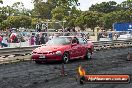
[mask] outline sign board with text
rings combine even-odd
[[[125,23],[127,22],[124,22],[120,23],[114,23],[113,25],[113,29],[116,31],[132,31],[132,23],[131,22]]]

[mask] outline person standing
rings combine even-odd
[[[112,42],[113,39],[113,35],[112,32],[109,32],[109,38]]]
[[[48,42],[49,38],[46,34],[45,37],[45,43]]]
[[[0,45],[2,48],[2,42],[3,38],[4,37],[0,36]]]
[[[46,42],[45,43],[45,39],[44,32],[40,38],[40,44],[45,44]]]
[[[1,42],[2,47],[8,47],[8,45],[7,36],[5,34],[3,37],[2,44]]]
[[[30,45],[35,45],[35,39],[33,34],[30,39]]]
[[[35,40],[36,45],[40,45],[40,38],[38,33],[35,38],[36,42]]]

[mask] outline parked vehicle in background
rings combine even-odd
[[[128,40],[132,39],[132,34],[122,34],[124,35],[120,35],[117,39],[118,40]]]
[[[67,63],[70,61],[68,60],[78,59],[78,58],[82,59],[86,59],[91,58],[91,56],[93,52],[93,44],[91,43],[87,43],[87,41],[80,37],[70,36],[59,36],[61,37],[54,38],[48,41],[45,45],[35,49],[35,50],[32,51],[32,60],[36,62],[37,63],[47,62],[52,61],[64,61],[62,62]]]

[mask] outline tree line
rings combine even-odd
[[[85,28],[89,28],[93,29],[97,26],[107,28],[105,29],[110,29],[112,28],[112,24],[118,22],[132,22],[132,0],[126,0],[119,4],[116,3],[118,2],[113,1],[98,3],[95,4],[90,6],[89,10],[85,11],[82,11],[76,8],[81,3],[78,3],[78,0],[48,0],[44,2],[44,0],[32,0],[34,7],[32,10],[26,9],[23,3],[21,2],[17,2],[15,3],[11,6],[0,7],[0,29],[4,29],[8,27],[15,28],[23,27],[26,28],[31,28],[35,29],[35,26],[37,22],[40,22],[49,20],[53,22],[56,21],[66,21],[64,25],[66,26],[64,27],[72,27],[79,26],[83,31]],[[4,1],[0,0],[0,4],[3,4],[3,2]]]

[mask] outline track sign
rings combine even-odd
[[[115,31],[132,31],[132,23],[127,23],[123,22],[121,23],[114,23],[113,27]]]

